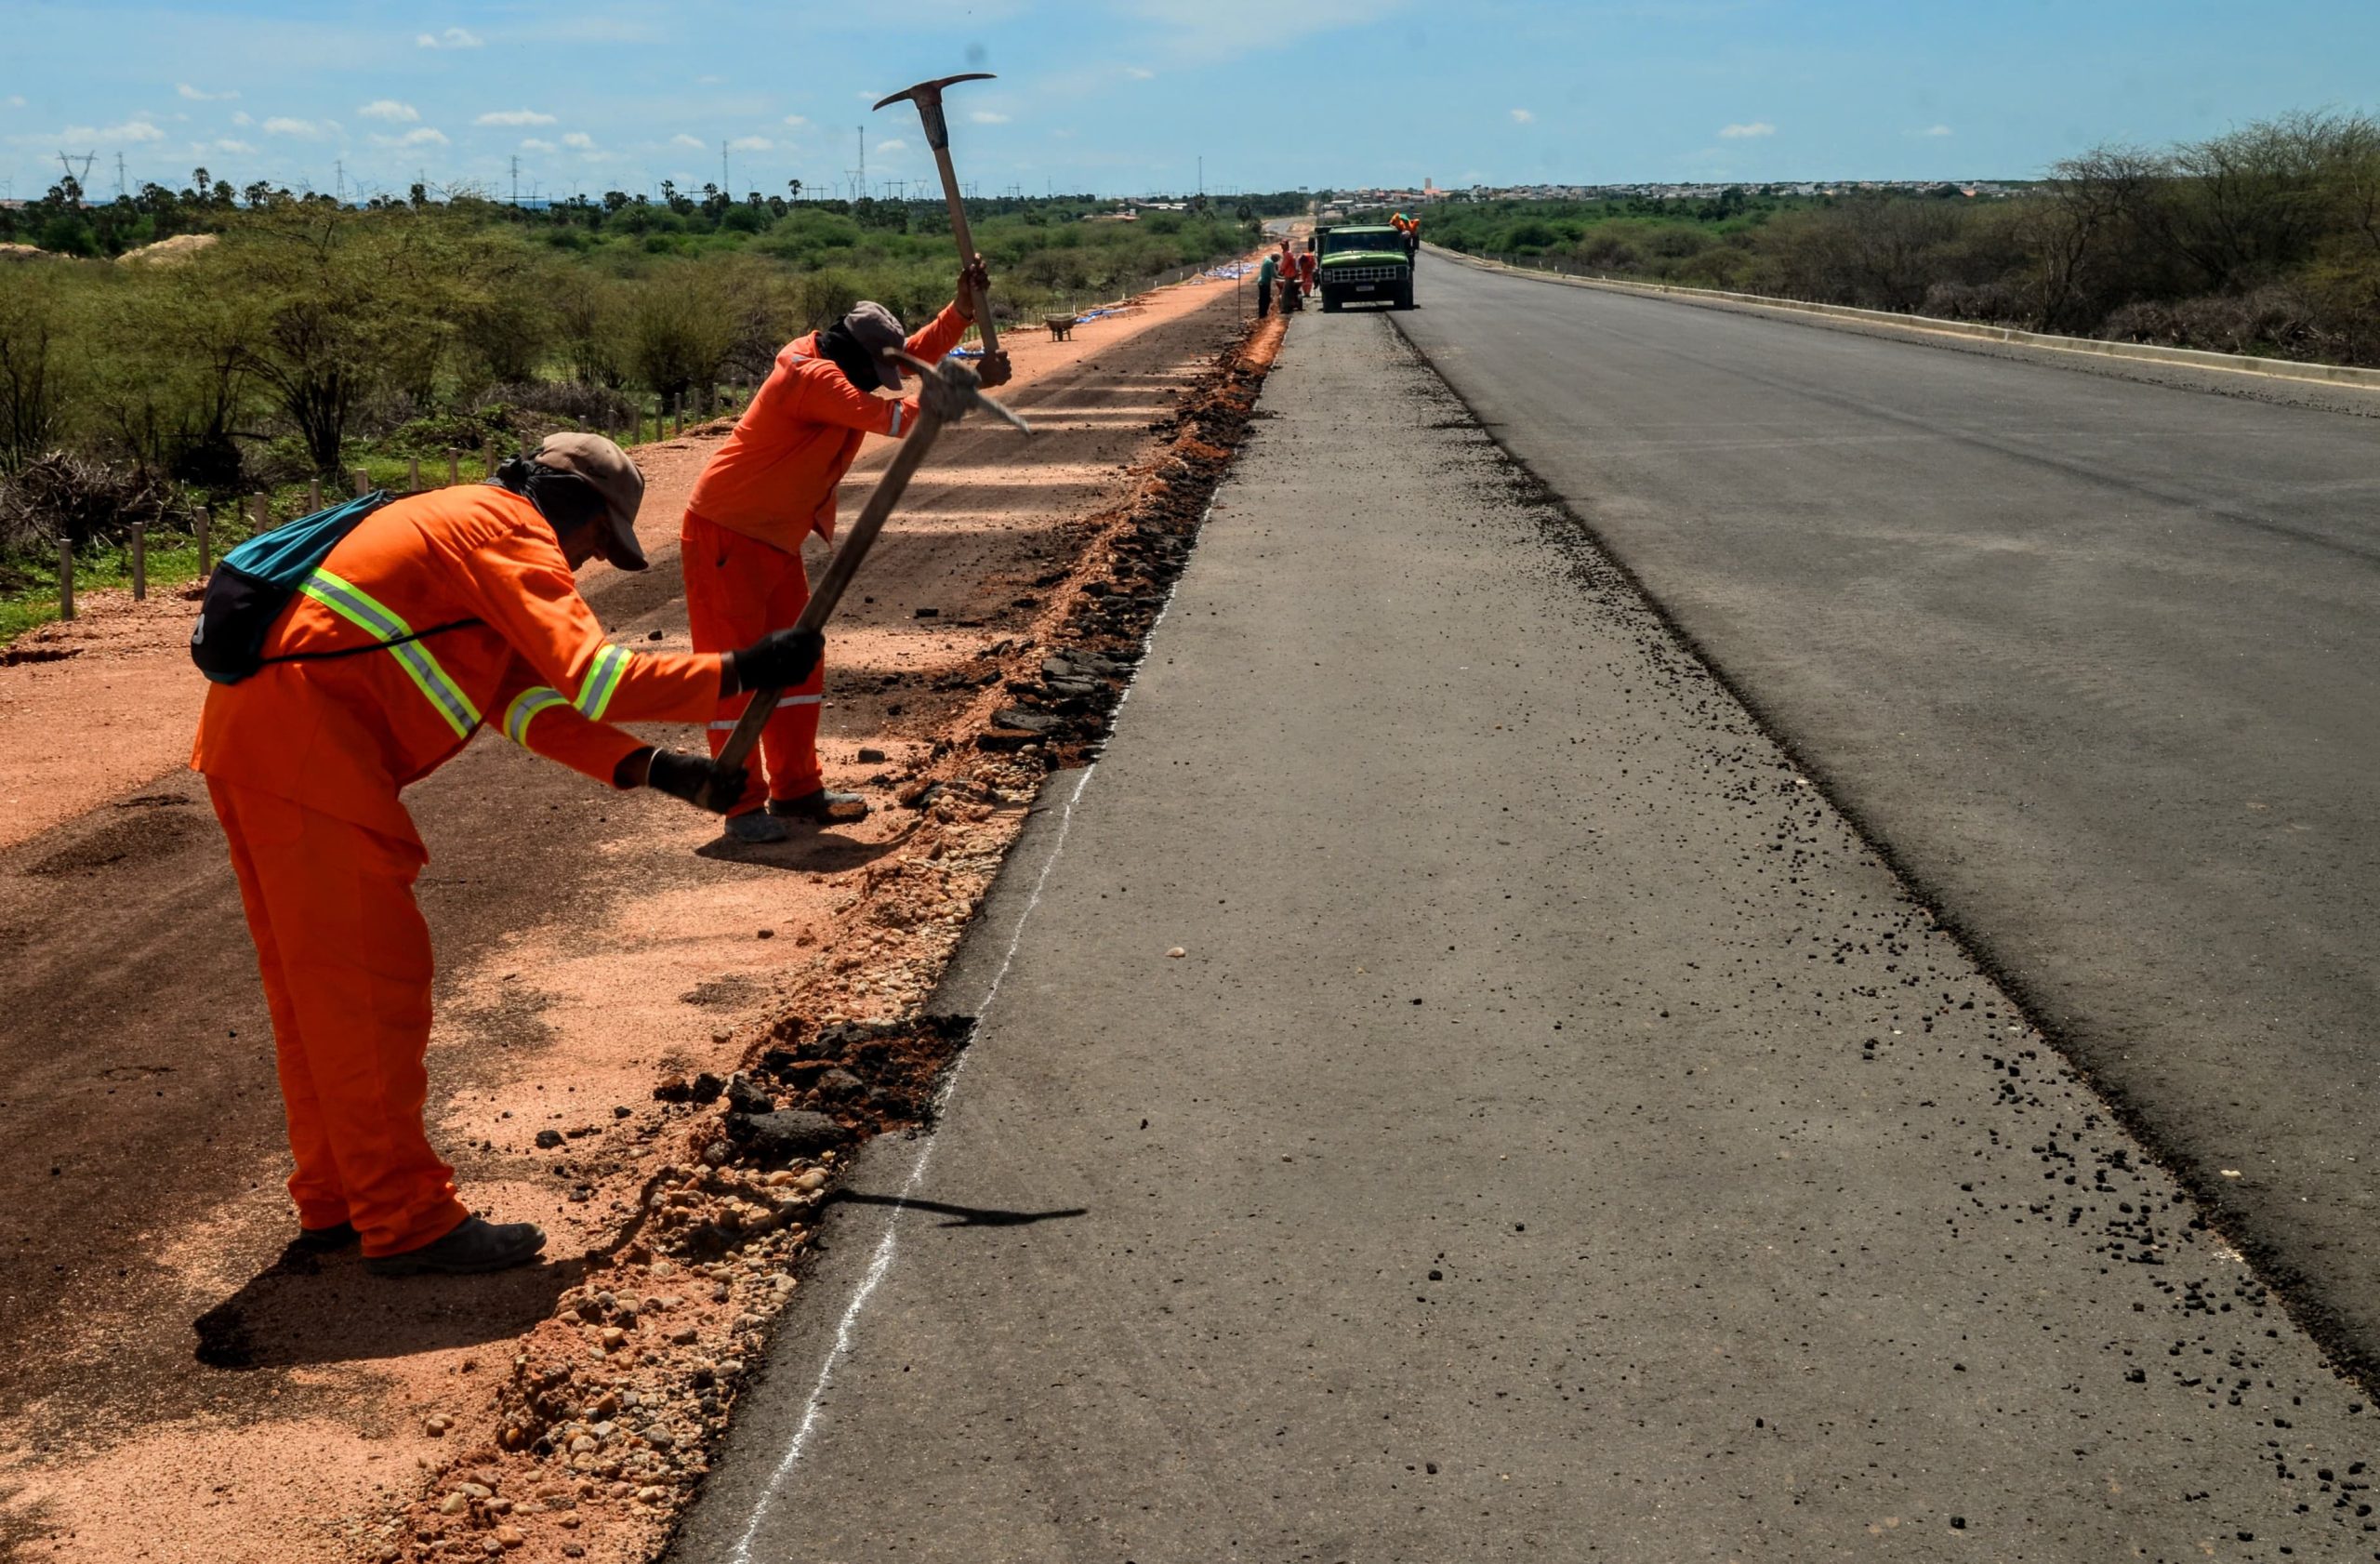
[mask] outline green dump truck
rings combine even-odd
[[[1398,309],[1413,308],[1413,270],[1403,232],[1386,225],[1341,225],[1322,229],[1318,240],[1317,286],[1325,312],[1335,312],[1350,302],[1378,302]]]

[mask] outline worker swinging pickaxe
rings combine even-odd
[[[962,363],[949,358],[932,365],[898,349],[886,349],[883,356],[903,362],[919,376],[919,418],[827,567],[793,628],[798,632],[820,632],[914,474],[930,452],[942,429],[975,407],[984,408],[1029,434],[1026,422],[982,391],[977,374]],[[779,689],[756,690],[714,762],[712,789],[722,773],[739,777],[779,699]],[[697,801],[722,813],[735,802],[730,798]]]
[[[995,79],[992,73],[970,73],[921,83],[885,98],[873,105],[876,110],[903,99],[913,100],[921,115],[926,140],[932,151],[943,184],[962,268],[977,258],[960,192],[948,148],[948,131],[941,99],[944,87],[968,80]],[[986,354],[998,352],[997,329],[987,299],[978,289],[970,303]]]

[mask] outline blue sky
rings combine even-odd
[[[518,155],[523,194],[696,185],[718,179],[725,141],[735,192],[842,182],[866,122],[870,179],[932,177],[913,113],[867,105],[915,80],[977,67],[1000,78],[954,90],[953,134],[961,177],[986,192],[1012,186],[1118,192],[1189,188],[1203,172],[1209,190],[1355,184],[2034,176],[2056,157],[2106,139],[2166,142],[2294,108],[2380,109],[2380,4],[2360,0],[1635,0],[1423,5],[1384,0],[1123,0],[1061,6],[999,0],[780,5],[556,3],[389,5],[213,0],[164,8],[109,0],[8,0],[7,53],[0,59],[0,187],[29,196],[57,179],[56,151],[98,152],[91,190],[112,195],[119,152],[131,179],[185,180],[194,163],[242,184],[258,177],[301,188],[402,188],[417,176],[505,192]]]

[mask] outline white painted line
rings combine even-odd
[[[861,1281],[838,1323],[832,1346],[821,1366],[792,1439],[772,1473],[730,1555],[734,1564],[751,1564],[753,1545],[763,1522],[806,1451],[836,1371],[851,1351],[856,1321],[892,1266],[897,1252],[900,1220],[927,1171],[939,1142],[938,1133],[928,1138],[888,1215],[887,1226]],[[1065,803],[1055,841],[1016,923],[1015,931],[989,986],[974,1024],[978,1031],[988,1018],[1051,874],[1064,852],[1075,809],[1097,772],[1095,761],[1084,772]],[[972,1045],[960,1056],[936,1095],[933,1121],[940,1124],[974,1050]],[[1180,581],[1178,577],[1143,642],[1143,659],[1169,613]],[[1137,684],[1139,665],[1119,696],[1116,709],[1120,712]],[[1201,517],[1199,535],[1211,516],[1212,502]],[[1116,725],[1111,722],[1107,735],[1112,741]]]

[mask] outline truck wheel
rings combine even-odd
[[[1322,296],[1322,309],[1324,312],[1340,312],[1342,300],[1326,290]]]
[[[1402,311],[1410,311],[1414,306],[1414,296],[1412,285],[1409,281],[1399,288],[1394,298],[1393,308]]]

